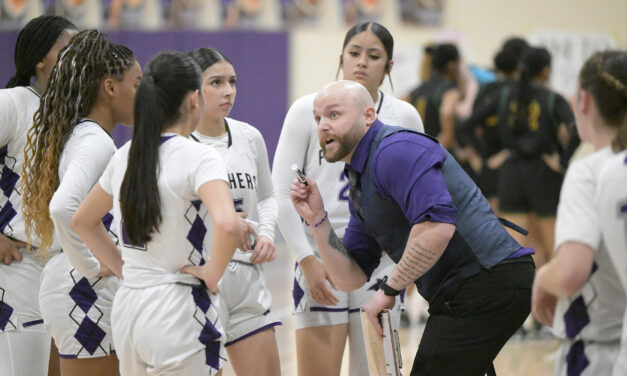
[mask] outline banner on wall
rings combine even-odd
[[[578,74],[585,61],[594,53],[603,50],[615,48],[616,44],[615,40],[610,35],[598,33],[586,32],[572,32],[544,30],[535,32],[530,36],[529,41],[532,45],[545,47],[552,54],[552,65],[550,83],[552,88],[568,98],[572,97],[575,93]]]
[[[401,18],[404,24],[418,26],[439,26],[442,24],[444,4],[444,0],[399,0]]]

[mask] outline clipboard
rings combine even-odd
[[[383,330],[383,338],[380,338],[376,330],[368,320],[365,310],[362,308],[360,311],[361,320],[368,363],[369,376],[402,376],[400,370],[402,367],[402,358],[398,336],[398,331],[393,328],[390,313],[388,309],[382,311],[379,316],[379,320]]]

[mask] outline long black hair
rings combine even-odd
[[[62,32],[67,29],[76,29],[76,26],[63,17],[47,15],[37,17],[28,22],[19,33],[17,39],[14,52],[14,60],[16,72],[7,83],[5,87],[10,88],[18,86],[29,86],[31,77],[35,76],[35,67],[48,53]]]
[[[597,53],[587,60],[581,70],[579,77],[579,82],[581,89],[585,90],[591,94],[595,101],[601,117],[608,126],[618,129],[618,133],[612,144],[614,150],[619,151],[627,148],[627,52],[611,50]]]
[[[514,124],[514,129],[515,133],[524,132],[528,124],[528,108],[532,98],[532,93],[531,86],[533,78],[542,72],[546,67],[550,67],[551,63],[551,56],[547,49],[539,47],[528,47],[522,55],[520,66],[521,70],[518,89],[518,97],[516,111],[516,120]]]
[[[131,244],[140,245],[149,241],[153,231],[157,231],[162,221],[160,199],[157,182],[158,176],[159,147],[161,143],[161,133],[180,119],[182,115],[180,109],[184,99],[190,92],[201,90],[202,76],[200,69],[193,59],[180,52],[161,52],[150,60],[136,93],[134,108],[134,129],[128,157],[128,163],[120,191],[121,211],[125,231]]]
[[[354,36],[361,33],[361,32],[368,31],[375,35],[380,40],[384,47],[387,57],[385,69],[385,73],[387,73],[390,80],[390,84],[392,84],[390,73],[390,68],[389,64],[393,57],[394,43],[393,37],[389,30],[382,25],[376,22],[363,22],[355,25],[347,31],[342,47],[342,52]],[[336,73],[336,80],[342,65],[341,60]]]
[[[187,55],[191,57],[198,65],[203,72],[210,67],[215,64],[221,61],[225,61],[232,65],[233,65],[231,61],[222,53],[216,49],[212,48],[198,48],[188,52]]]

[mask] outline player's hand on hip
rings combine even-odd
[[[182,267],[179,271],[181,273],[192,274],[197,278],[202,280],[210,291],[216,294],[219,292],[218,285],[219,280],[224,271],[219,272],[212,261],[210,257],[206,260],[206,263],[201,266],[194,266],[190,265]]]
[[[270,239],[263,235],[259,235],[256,239],[253,253],[250,260],[254,264],[259,264],[274,261],[276,253],[276,249],[274,243]]]
[[[311,255],[304,258],[299,262],[299,264],[307,282],[312,298],[319,304],[333,306],[339,303],[339,299],[334,294],[329,287],[329,285],[335,287],[324,267],[315,256]]]
[[[0,262],[1,262],[7,265],[11,264],[14,261],[22,261],[22,255],[20,251],[19,252],[19,247],[27,245],[21,242],[16,242],[0,234]]]
[[[378,318],[378,314],[385,309],[392,309],[394,306],[396,301],[395,297],[385,295],[382,290],[377,290],[377,292],[368,300],[364,306],[368,318],[371,323],[378,332],[380,336],[383,336],[383,331],[380,323]]]
[[[324,214],[324,204],[316,183],[307,177],[307,185],[301,183],[298,179],[294,179],[293,183],[290,189],[292,202],[298,214],[308,223],[315,223],[315,219],[321,218]]]
[[[557,301],[557,297],[551,294],[541,287],[538,283],[534,282],[532,292],[532,311],[533,315],[537,321],[545,325],[552,327]]]

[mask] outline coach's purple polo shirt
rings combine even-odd
[[[398,132],[383,139],[373,155],[372,172],[375,188],[380,195],[396,202],[412,225],[427,221],[449,223],[455,225],[456,210],[441,172],[441,168],[446,156],[443,148],[436,142],[426,137],[410,132]],[[363,229],[352,202],[348,202],[351,215],[343,240],[344,245],[369,278],[378,265],[381,255],[381,249],[377,242]],[[348,166],[361,174],[370,154],[370,147],[377,133],[383,124],[377,120],[370,127],[359,143]]]

